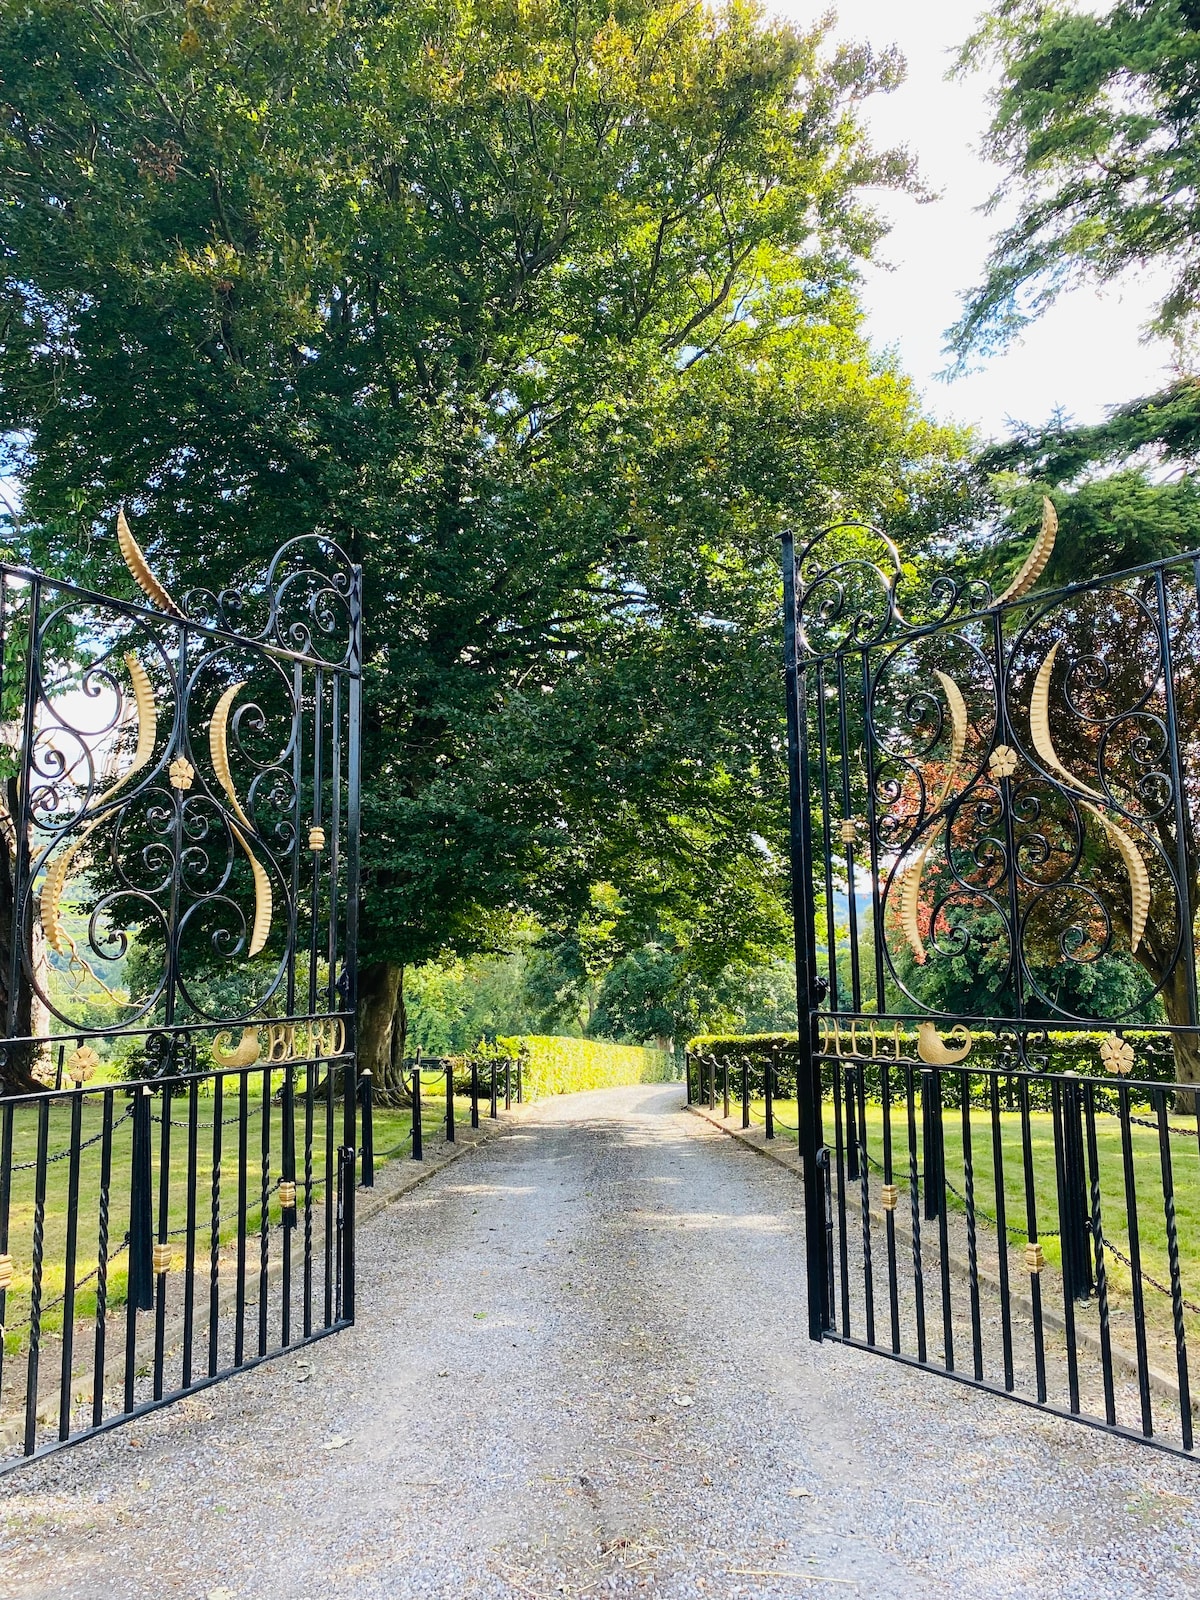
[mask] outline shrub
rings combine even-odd
[[[655,1049],[618,1045],[604,1041],[552,1036],[521,1036],[497,1040],[497,1044],[510,1055],[522,1058],[524,1091],[527,1098],[620,1086],[671,1081],[677,1076],[671,1053]]]

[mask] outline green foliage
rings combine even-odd
[[[1200,61],[1200,10],[1193,0],[1123,0],[1095,10],[1056,0],[998,0],[962,52],[964,67],[995,61],[1001,73],[983,153],[1006,169],[995,203],[1016,201],[1018,219],[1000,233],[992,249],[984,282],[972,295],[953,336],[960,352],[991,349],[1011,338],[1064,290],[1081,279],[1106,282],[1133,268],[1166,267],[1172,283],[1156,309],[1153,330],[1184,339],[1194,319],[1200,288],[1200,260],[1197,191],[1200,174],[1200,132],[1195,84]]]
[[[871,152],[857,116],[862,98],[897,81],[897,60],[776,22],[740,0],[718,9],[666,0],[383,1],[221,0],[182,12],[140,1],[0,0],[0,161],[3,165],[0,427],[21,486],[31,555],[99,586],[123,582],[109,540],[117,504],[129,501],[139,536],[168,587],[223,584],[260,565],[286,534],[323,530],[365,562],[367,620],[363,967],[505,948],[515,915],[568,934],[589,914],[593,885],[612,884],[639,930],[622,947],[688,948],[688,970],[710,986],[732,961],[757,961],[783,938],[781,872],[751,842],[759,834],[785,857],[777,627],[779,521],[823,521],[831,505],[889,519],[917,539],[965,514],[961,437],[924,420],[903,376],[872,361],[860,329],[855,273],[882,230],[862,190],[911,181],[906,157]],[[631,971],[618,1010],[630,1021],[634,1007]]]
[[[523,1078],[526,1097],[531,1098],[627,1085],[673,1081],[676,1075],[672,1055],[660,1050],[614,1044],[604,1041],[545,1036],[525,1036],[498,1040],[499,1047],[524,1060]]]
[[[432,963],[412,969],[405,979],[405,1003],[408,1014],[408,1050],[418,1047],[427,1055],[441,1056],[464,1053],[481,1041],[494,1040],[498,1034],[530,1032],[535,1023],[524,987],[525,956],[521,951],[511,956]]]

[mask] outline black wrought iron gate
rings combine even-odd
[[[811,1337],[840,1340],[1172,1449],[1194,1449],[1192,1351],[1200,1340],[1200,1144],[1194,1083],[1200,1076],[1195,943],[1200,791],[1200,556],[1187,556],[1051,592],[1034,592],[1056,534],[1050,505],[1026,567],[1004,595],[944,577],[917,585],[884,535],[854,523],[831,528],[798,551],[785,541],[785,608],[797,965],[805,1061],[799,1074]]]
[[[296,538],[239,587],[171,597],[153,575],[123,516],[118,543],[149,604],[134,605],[14,568],[0,568],[0,833],[0,977],[5,1030],[0,1050],[0,1418],[0,1468],[118,1422],[353,1321],[357,1147],[354,1030],[358,887],[361,571],[326,538]]]

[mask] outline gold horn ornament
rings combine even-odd
[[[1049,697],[1052,674],[1061,641],[1054,642],[1039,669],[1031,697],[1030,714],[1031,739],[1037,753],[1051,770],[1076,789],[1103,803],[1107,803],[1107,797],[1078,778],[1061,762],[1053,743],[1049,722]],[[1084,800],[1083,807],[1100,822],[1121,857],[1130,881],[1131,893],[1130,937],[1132,953],[1136,951],[1144,934],[1151,901],[1151,883],[1145,861],[1131,836],[1094,806]]]
[[[918,916],[922,878],[927,857],[934,841],[932,839],[916,856],[901,879],[899,893],[899,912],[901,928],[918,964],[924,964],[927,958],[927,952],[920,933]]]
[[[1041,528],[1029,555],[1011,584],[994,604],[1000,606],[1014,602],[1022,598],[1034,587],[1048,563],[1054,548],[1058,525],[1057,511],[1049,498],[1044,496],[1042,502],[1042,519]]]
[[[144,554],[132,533],[122,507],[117,512],[117,540],[121,553],[134,580],[151,601],[160,609],[177,618],[182,618],[184,614],[153,574]]]
[[[243,807],[233,782],[228,755],[228,720],[233,701],[244,686],[244,680],[231,686],[221,695],[210,722],[209,737],[210,751],[214,772],[236,815],[246,828],[253,829],[253,824]]]
[[[959,1025],[954,1031],[965,1038],[965,1042],[956,1048],[946,1045],[932,1021],[920,1024],[918,1032],[917,1051],[922,1061],[935,1066],[953,1065],[964,1060],[973,1048],[973,1038],[969,1030]]]
[[[228,754],[228,720],[233,701],[245,681],[229,686],[220,697],[210,722],[209,735],[210,753],[215,774],[236,816],[248,831],[253,831],[253,823],[242,805],[232,778]],[[231,830],[251,866],[255,887],[255,916],[248,955],[257,956],[266,945],[272,921],[273,901],[270,879],[252,849],[245,834],[236,824],[230,823]]]

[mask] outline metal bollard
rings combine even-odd
[[[489,1117],[495,1119],[498,1115],[497,1086],[497,1078],[496,1063],[494,1059],[490,1064],[490,1104]]]
[[[709,1079],[708,1102],[710,1110],[715,1110],[716,1102],[716,1057],[710,1055],[708,1059]]]
[[[480,1127],[479,1115],[479,1088],[478,1065],[476,1060],[472,1059],[470,1068],[471,1080],[471,1126],[474,1130]]]
[[[412,1080],[412,1159],[423,1160],[423,1141],[421,1091],[421,1070],[419,1066],[413,1069]]]
[[[373,1081],[371,1071],[367,1068],[361,1075],[359,1082],[362,1118],[361,1183],[363,1187],[370,1188],[374,1185],[373,1099]]]
[[[742,1128],[747,1129],[751,1126],[749,1075],[749,1066],[747,1058],[743,1056],[741,1067]]]
[[[446,1111],[445,1122],[447,1143],[455,1143],[454,1079],[452,1062],[447,1061],[444,1068],[446,1083]]]
[[[519,1105],[523,1103],[523,1063],[518,1059],[517,1066],[517,1101]]]
[[[729,1120],[731,1113],[729,1078],[729,1063],[727,1057],[722,1059],[723,1112],[723,1119]]]
[[[511,1061],[506,1061],[504,1070],[505,1086],[505,1107],[506,1111],[511,1109],[512,1102],[511,1087]]]
[[[776,1063],[774,1053],[767,1057],[765,1072],[765,1138],[772,1141],[775,1137],[774,1120],[774,1078]]]

